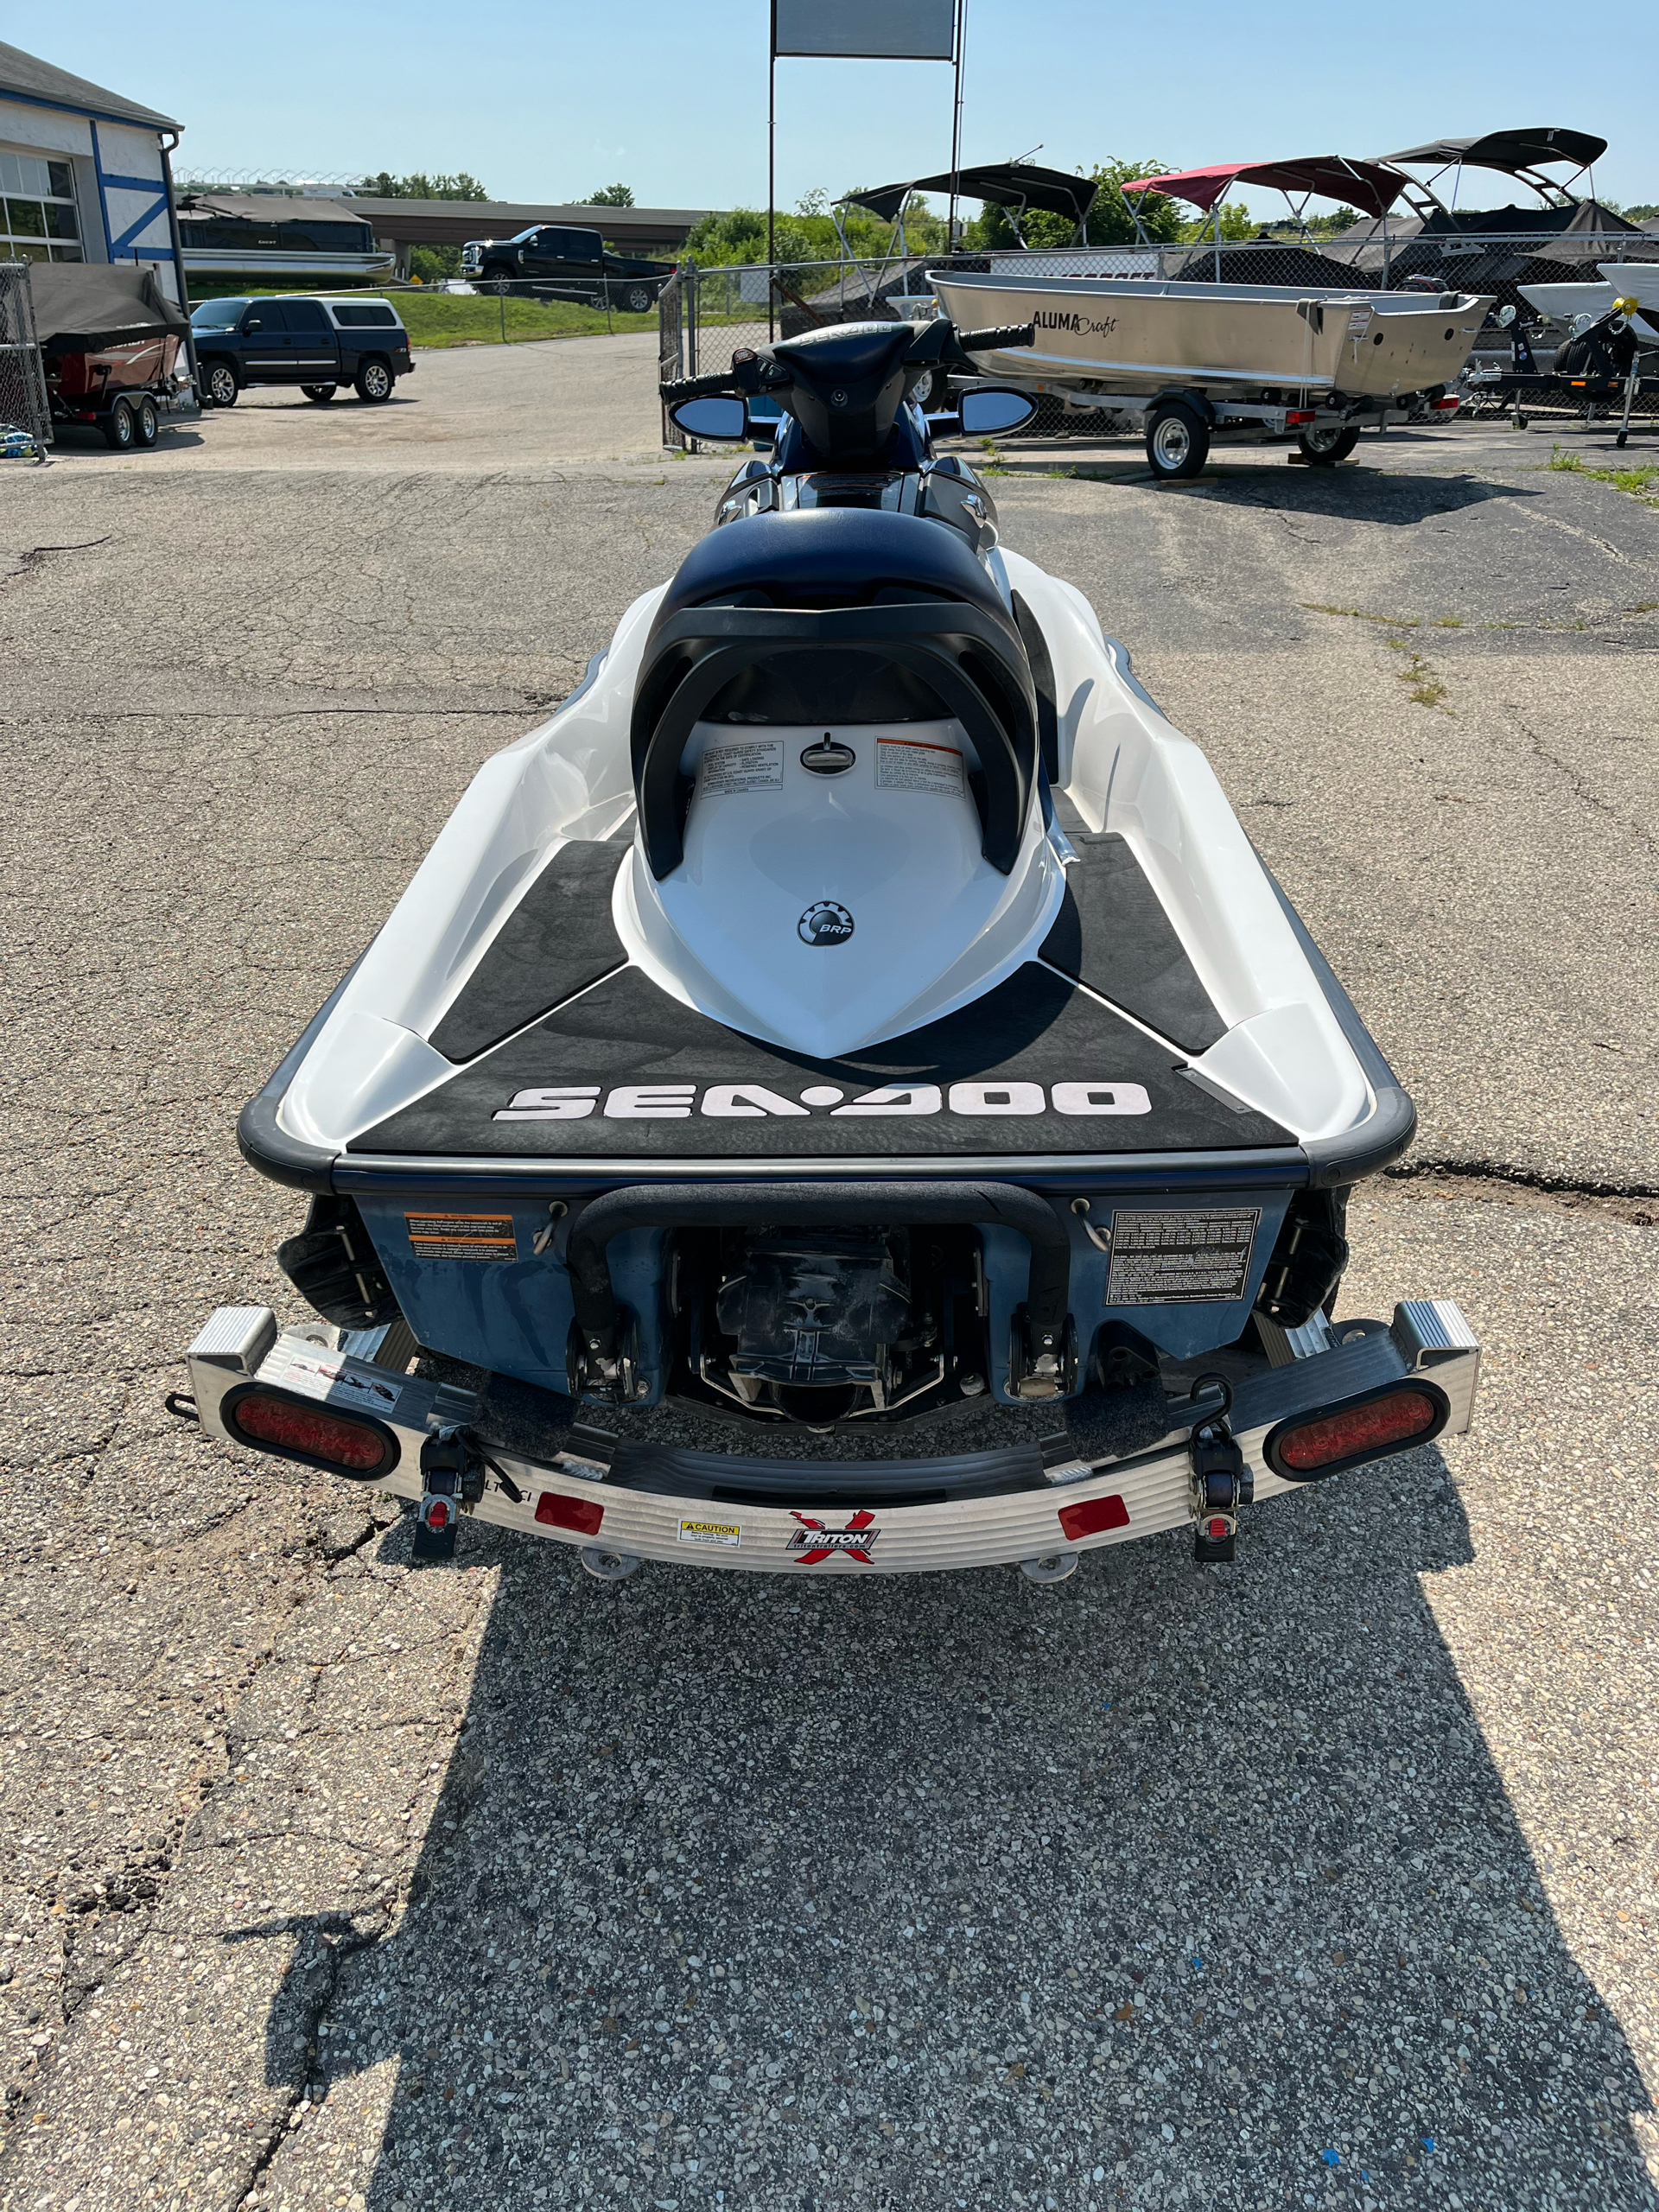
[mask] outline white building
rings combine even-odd
[[[0,42],[0,259],[140,263],[155,265],[162,289],[182,303],[186,300],[168,158],[183,127],[166,117]]]

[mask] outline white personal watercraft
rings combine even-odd
[[[678,418],[701,436],[764,437],[759,409],[781,406],[775,444],[744,461],[679,574],[633,604],[571,698],[483,767],[385,925],[240,1120],[242,1149],[260,1172],[314,1195],[281,1264],[321,1318],[284,1331],[266,1306],[221,1308],[190,1349],[194,1411],[211,1433],[416,1499],[416,1555],[445,1556],[463,1513],[575,1543],[594,1573],[618,1576],[648,1558],[798,1573],[908,1571],[1008,1561],[1053,1580],[1090,1548],[1190,1524],[1201,1560],[1229,1559],[1243,1504],[1467,1427],[1479,1352],[1456,1306],[1437,1300],[1333,1327],[1347,1190],[1407,1148],[1414,1112],[1332,973],[1243,834],[1201,753],[1163,718],[1081,594],[1001,544],[989,491],[961,458],[934,455],[918,396],[1024,335],[933,324],[836,327],[736,357],[731,372],[667,388]],[[1013,427],[1031,403],[980,389],[932,428]]]

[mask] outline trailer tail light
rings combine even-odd
[[[239,1441],[357,1478],[371,1478],[387,1474],[398,1463],[399,1449],[396,1438],[379,1424],[340,1413],[310,1401],[257,1386],[227,1396],[220,1410],[228,1430]]]
[[[1287,426],[1311,423],[1316,420],[1315,410],[1287,410],[1284,419]]]
[[[1460,406],[1460,398],[1456,396],[1444,397],[1431,403],[1431,411],[1447,413],[1455,413]]]
[[[564,1529],[589,1536],[599,1534],[603,1517],[603,1506],[593,1501],[552,1492],[543,1492],[535,1509],[535,1520],[542,1525]]]
[[[1106,1497],[1079,1501],[1059,1509],[1058,1516],[1063,1532],[1068,1541],[1074,1541],[1106,1530],[1128,1527],[1130,1516],[1122,1497],[1114,1494]]]
[[[1274,1472],[1292,1482],[1318,1480],[1340,1471],[1430,1440],[1444,1426],[1450,1412],[1446,1399],[1430,1385],[1416,1382],[1393,1387],[1337,1409],[1284,1423],[1267,1438],[1263,1454]]]

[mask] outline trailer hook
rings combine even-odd
[[[1071,1211],[1078,1220],[1090,1243],[1098,1249],[1109,1256],[1113,1249],[1110,1230],[1103,1231],[1096,1228],[1087,1217],[1090,1211],[1090,1201],[1086,1198],[1080,1197],[1072,1199]]]
[[[1223,1402],[1218,1414],[1212,1415],[1198,1425],[1202,1427],[1218,1427],[1224,1432],[1228,1417],[1232,1408],[1234,1395],[1232,1385],[1225,1376],[1218,1373],[1211,1372],[1198,1376],[1192,1384],[1189,1395],[1189,1402],[1196,1402],[1207,1385],[1215,1384],[1223,1393]]]

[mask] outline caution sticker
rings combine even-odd
[[[1255,1236],[1262,1217],[1260,1208],[1205,1208],[1173,1211],[1116,1211],[1111,1230],[1111,1261],[1103,1304],[1109,1306],[1241,1300],[1248,1293]]]
[[[385,1375],[362,1373],[342,1357],[321,1351],[282,1350],[266,1360],[260,1370],[260,1379],[299,1395],[391,1419],[403,1395],[403,1386]]]
[[[741,1548],[741,1525],[699,1520],[682,1519],[679,1523],[679,1542],[730,1548]]]
[[[411,1212],[405,1215],[409,1241],[415,1255],[424,1259],[471,1262],[513,1261],[518,1256],[514,1223],[511,1215]]]
[[[749,741],[734,744],[710,745],[702,756],[699,788],[702,797],[720,796],[781,786],[783,782],[783,742],[781,739]]]
[[[883,738],[878,741],[876,784],[878,789],[919,791],[947,796],[959,796],[963,788],[963,757],[956,748],[917,740]]]

